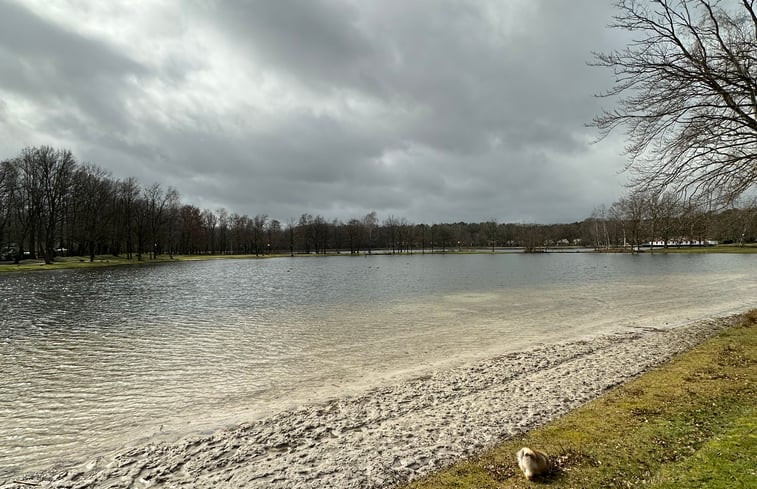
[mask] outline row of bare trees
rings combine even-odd
[[[4,258],[11,258],[17,261],[25,257],[41,257],[50,264],[56,255],[70,253],[93,257],[98,253],[124,254],[130,258],[135,254],[139,260],[145,253],[154,256],[165,249],[177,231],[173,214],[179,206],[179,195],[174,189],[163,189],[158,183],[144,188],[135,179],[113,180],[101,167],[78,164],[70,151],[44,146],[24,149],[18,157],[0,162],[0,249]]]
[[[672,193],[657,194],[637,190],[631,192],[614,203],[608,208],[603,206],[596,209],[590,218],[591,243],[596,249],[624,247],[637,250],[644,244],[658,243],[663,247],[675,246],[684,243],[702,243],[708,241],[743,244],[754,241],[757,236],[757,200],[743,201],[727,210],[714,210],[711,206],[712,200],[692,200],[682,199]]]
[[[547,247],[574,245],[592,246],[597,248],[638,247],[643,243],[658,240],[673,243],[682,238],[745,243],[757,238],[757,207],[754,202],[726,211],[716,212],[700,204],[681,201],[671,194],[658,195],[635,191],[606,208],[599,207],[590,218],[580,222],[550,225],[494,222],[414,224],[401,217],[389,216],[382,221],[375,212],[345,222],[307,213],[283,223],[262,213],[252,217],[220,209],[213,211],[181,202],[177,190],[155,184],[143,186],[133,178],[116,180],[98,166],[77,163],[71,152],[45,147],[25,148],[18,157],[0,162],[0,251],[3,259],[18,261],[25,258],[42,258],[49,263],[58,255],[89,256],[92,261],[96,255],[107,254],[140,260],[163,254],[238,254],[309,253],[438,252],[470,248],[522,247],[529,251],[537,251]]]

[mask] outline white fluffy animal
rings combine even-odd
[[[549,459],[546,453],[537,450],[533,450],[527,447],[523,447],[517,454],[518,465],[528,480],[532,480],[533,478],[543,474],[549,469]]]

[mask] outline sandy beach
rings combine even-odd
[[[208,435],[195,435],[173,442],[155,441],[99,457],[72,468],[46,470],[0,482],[0,489],[31,487],[94,488],[202,487],[207,488],[388,488],[421,476],[461,458],[475,454],[498,441],[546,423],[689,348],[734,322],[733,317],[700,321],[668,329],[644,328],[634,332],[614,333],[583,340],[558,343],[502,355],[450,370],[442,370],[397,384],[377,388],[355,396],[308,405]]]

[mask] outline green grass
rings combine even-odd
[[[154,264],[167,263],[191,259],[191,257],[174,256],[172,259],[167,255],[161,255],[154,259],[151,259],[144,255],[142,260],[137,260],[136,255],[130,260],[122,256],[117,257],[110,255],[97,255],[92,262],[89,257],[56,257],[52,264],[45,264],[43,259],[31,260],[24,260],[19,264],[6,263],[0,264],[0,272],[32,271],[87,268],[122,266],[138,266]]]
[[[24,260],[18,264],[8,263],[0,264],[0,273],[5,272],[33,271],[67,269],[88,268],[111,266],[132,265],[142,265],[152,263],[159,263],[172,261],[167,256],[159,258],[155,260],[146,259],[139,261],[135,258],[128,260],[122,257],[109,256],[97,256],[92,263],[88,257],[56,257],[55,261],[51,264],[45,264],[43,260]]]
[[[743,246],[737,245],[721,245],[709,247],[702,247],[660,248],[655,248],[653,253],[693,253],[697,254],[702,253],[734,253],[738,254],[749,253],[757,253],[757,245],[753,244],[748,244]],[[648,250],[644,250],[645,252],[649,252]]]
[[[476,458],[459,462],[448,469],[411,484],[408,489],[435,489],[534,488],[545,487],[568,488],[720,488],[757,487],[757,341],[757,309],[745,315],[742,323],[658,368],[561,418],[541,428],[507,441]],[[525,480],[517,467],[514,454],[524,445],[542,449],[551,455],[555,467],[545,478],[531,482]]]
[[[97,255],[94,261],[90,261],[90,257],[56,257],[53,264],[45,264],[43,260],[24,260],[20,264],[6,263],[0,264],[0,273],[5,272],[33,271],[48,270],[125,266],[135,266],[186,261],[196,261],[218,259],[261,259],[287,255],[263,255],[259,256],[251,255],[176,255],[172,258],[167,255],[160,255],[154,259],[148,258],[145,254],[140,262],[135,256],[130,260],[122,256],[117,257],[110,255]]]

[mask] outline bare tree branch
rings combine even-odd
[[[617,78],[614,86],[599,97],[617,97],[615,109],[604,111],[593,119],[592,125],[600,130],[600,139],[622,127],[629,138],[625,149],[630,159],[627,167],[634,175],[633,186],[659,193],[667,189],[689,194],[698,192],[713,196],[723,203],[731,202],[757,182],[757,17],[754,0],[723,2],[716,0],[620,0],[616,5],[619,11],[611,27],[632,32],[637,36],[626,48],[608,53],[596,53],[592,65],[611,69]]]

